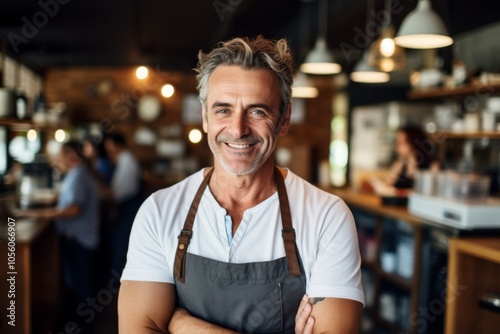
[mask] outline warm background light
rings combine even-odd
[[[60,129],[59,129],[55,132],[54,137],[57,142],[63,142],[66,138],[66,134],[64,130]]]
[[[37,138],[37,134],[36,130],[32,129],[30,129],[27,133],[27,139],[30,141],[35,141]]]
[[[136,69],[136,77],[141,80],[147,78],[148,76],[149,71],[148,71],[147,67],[143,66],[141,66]]]
[[[196,129],[194,129],[189,132],[189,140],[193,143],[198,143],[200,142],[202,138],[202,134],[200,130]]]
[[[380,45],[380,50],[381,54],[385,57],[390,57],[394,54],[395,50],[395,43],[393,39],[391,38],[383,38]]]
[[[170,98],[174,94],[175,90],[173,86],[170,84],[164,84],[166,85],[162,86],[161,91],[162,96],[166,98]]]

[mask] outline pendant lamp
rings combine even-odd
[[[327,0],[320,0],[320,7],[318,11],[318,28],[319,34],[316,41],[315,46],[307,55],[304,62],[300,67],[300,69],[303,73],[314,74],[319,74],[326,75],[339,73],[341,70],[341,66],[336,62],[332,53],[328,48],[326,40],[327,24]]]
[[[381,83],[388,82],[390,78],[389,73],[383,72],[369,64],[369,50],[366,50],[361,60],[357,64],[354,68],[350,75],[350,79],[355,82],[368,83]]]
[[[318,88],[314,87],[309,78],[305,74],[300,71],[297,71],[294,77],[294,81],[292,87],[292,98],[314,98],[318,96]]]
[[[409,13],[407,17],[403,21],[395,39],[396,44],[406,48],[425,49],[437,48],[449,46],[453,43],[453,39],[450,37],[444,24],[440,17],[432,10],[430,0],[419,0],[416,9]]]
[[[386,1],[385,11],[388,15],[381,29],[380,35],[378,39],[372,43],[370,50],[370,56],[369,61],[371,65],[383,71],[388,72],[404,69],[406,66],[406,54],[404,49],[395,43],[394,38],[395,34],[395,30],[391,22],[391,16],[390,12],[391,6],[391,0]]]
[[[388,82],[390,78],[389,74],[381,71],[373,66],[369,64],[370,52],[370,48],[367,48],[364,53],[362,58],[356,65],[350,75],[351,80],[355,82],[368,83],[381,83]],[[369,13],[372,12],[371,8],[373,5],[373,0],[368,0],[367,13],[367,18],[366,22],[368,23],[370,19]]]

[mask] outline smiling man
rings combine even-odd
[[[360,259],[354,222],[350,212],[342,200],[316,188],[290,171],[274,165],[274,154],[277,138],[287,133],[290,121],[292,73],[292,57],[286,40],[273,41],[258,37],[254,39],[238,38],[223,43],[207,54],[200,52],[197,73],[199,95],[202,103],[203,125],[214,160],[214,166],[200,171],[173,186],[154,193],[142,206],[135,220],[131,235],[127,264],[123,273],[119,301],[119,333],[357,333],[364,301],[360,273]]]

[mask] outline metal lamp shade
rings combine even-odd
[[[356,82],[367,83],[381,83],[388,82],[390,78],[389,74],[381,71],[374,67],[369,64],[369,54],[365,51],[363,57],[354,68],[354,69],[351,73],[350,77],[352,81]]]
[[[339,73],[341,70],[341,66],[337,63],[335,61],[333,54],[328,50],[326,42],[324,38],[319,37],[316,41],[315,47],[307,54],[305,61],[300,67],[300,70],[304,73],[313,74],[317,74],[326,75]]]
[[[402,23],[398,33],[394,40],[399,46],[407,48],[424,49],[438,48],[448,46],[453,43],[453,39],[448,34],[446,27],[441,19],[432,9],[429,0],[420,0],[415,10],[408,14]]]
[[[292,98],[314,98],[318,96],[318,90],[307,77],[305,74],[298,70],[294,78],[294,82],[292,88]]]

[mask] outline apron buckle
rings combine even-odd
[[[180,238],[182,236],[187,236],[188,239],[190,239],[192,235],[192,231],[191,230],[187,230],[183,229],[182,231],[181,229],[180,235],[177,237]]]
[[[295,229],[293,228],[283,228],[282,231],[282,237],[284,238],[291,233],[292,233],[292,238],[288,240],[292,240],[295,241],[295,237],[296,237],[295,233]]]

